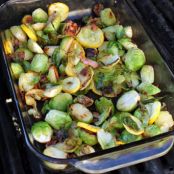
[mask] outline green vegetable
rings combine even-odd
[[[32,70],[39,73],[40,72],[41,73],[45,73],[48,69],[48,57],[44,54],[36,54],[33,58],[32,62],[31,63],[31,70]]]
[[[31,60],[33,57],[33,53],[29,50],[26,48],[18,48],[15,52],[15,59],[20,61],[27,60]]]
[[[21,74],[25,72],[24,71],[22,67],[19,63],[11,63],[11,65],[10,65],[13,75],[17,80]]]
[[[100,12],[101,21],[104,25],[109,26],[114,25],[116,22],[116,18],[114,14],[110,8],[106,8]]]
[[[124,30],[125,34],[128,38],[132,38],[133,34],[132,27],[130,26],[126,26],[128,27],[124,27]]]
[[[46,23],[48,19],[48,15],[47,14],[43,9],[39,8],[35,10],[32,12],[32,20],[36,23],[38,22],[42,23]]]
[[[154,83],[154,70],[152,66],[150,65],[144,65],[141,70],[140,73],[142,82],[149,83],[151,84]]]
[[[91,146],[86,144],[82,144],[75,152],[77,156],[81,156],[86,155],[92,153],[96,152],[95,151],[95,149]]]
[[[121,38],[120,40],[119,38],[119,43],[127,50],[134,48],[137,48],[137,45],[131,42],[131,39],[127,38]]]
[[[38,43],[30,39],[29,38],[27,45],[30,51],[34,52],[35,53],[40,53],[40,54],[44,53],[42,49]]]
[[[50,141],[53,133],[53,130],[52,129],[47,122],[41,121],[40,122],[34,123],[31,129],[31,131],[33,138],[37,141],[41,143],[46,143]]]
[[[131,50],[130,48],[126,54],[125,53],[124,60],[125,64],[128,69],[132,71],[136,71],[140,69],[144,64],[146,60],[145,61],[145,56],[142,50],[141,50],[137,48],[131,48]]]
[[[144,135],[148,137],[151,137],[161,134],[162,132],[159,126],[155,125],[149,125],[149,126],[145,128],[145,130]]]
[[[11,33],[20,41],[22,42],[26,42],[27,41],[27,37],[25,33],[21,28],[20,26],[12,26],[10,29]]]
[[[68,113],[62,112],[63,111],[54,110],[50,110],[47,114],[45,118],[45,121],[49,123],[53,128],[58,130],[63,129],[61,128],[67,129],[71,126],[72,120]]]
[[[22,64],[23,67],[26,73],[27,72],[30,70],[31,70],[31,66],[30,62],[26,61],[23,61]]]
[[[73,99],[71,95],[72,94],[65,93],[61,93],[59,94],[50,100],[49,105],[50,108],[53,109],[59,110],[61,111],[65,111],[63,112],[67,111],[68,106],[73,103]]]

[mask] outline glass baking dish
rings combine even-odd
[[[52,163],[63,164],[67,164],[87,173],[103,173],[152,159],[166,154],[172,146],[174,141],[174,131],[170,131],[166,133],[150,138],[148,138],[135,142],[113,148],[96,152],[85,156],[75,158],[61,159],[53,158],[43,155],[40,147],[31,142],[29,136],[29,131],[31,127],[32,120],[26,113],[25,107],[21,101],[17,86],[11,76],[9,67],[9,63],[5,55],[1,42],[0,46],[1,62],[0,66],[5,73],[7,84],[11,93],[16,110],[17,115],[20,121],[22,131],[25,142],[30,151],[43,161],[48,161]],[[121,0],[117,1],[111,0],[98,0],[97,2],[102,2],[106,7],[110,7],[115,13],[121,24],[132,26],[134,35],[133,39],[136,43],[145,53],[147,59],[147,63],[153,65],[156,76],[155,82],[159,85],[166,97],[163,100],[167,105],[169,112],[174,116],[174,109],[173,105],[174,101],[174,76],[154,45],[143,28],[140,22],[129,6],[126,0]],[[11,0],[0,6],[0,31],[13,25],[20,23],[21,17],[32,12],[36,8],[40,7],[44,9],[50,4],[57,1],[53,0]],[[92,6],[96,3],[94,0],[65,0],[59,1],[67,4],[70,8],[70,13],[69,18],[74,19],[78,19],[86,15],[90,15]]]

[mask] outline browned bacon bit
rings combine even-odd
[[[93,7],[93,12],[94,12],[96,16],[100,16],[100,13],[104,8],[103,4],[99,3],[97,4]]]
[[[70,20],[65,24],[65,26],[63,30],[63,34],[70,36],[74,36],[77,35],[80,29],[80,28],[77,24]]]

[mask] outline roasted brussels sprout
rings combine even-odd
[[[70,116],[66,113],[61,111],[55,110],[50,110],[47,114],[45,118],[45,121],[49,123],[52,127],[58,130],[62,128],[67,129],[71,126],[72,120]]]
[[[74,152],[78,155],[76,156],[81,156],[86,155],[92,153],[96,152],[95,151],[95,150],[92,146],[85,144],[83,144]]]
[[[22,30],[20,26],[12,26],[10,29],[10,30],[15,37],[20,41],[22,42],[26,42],[27,41],[27,37],[23,30]]]
[[[41,121],[40,122],[34,123],[31,129],[31,131],[33,138],[37,141],[41,143],[46,143],[50,141],[53,133],[53,130],[52,129],[47,122]]]
[[[114,14],[110,8],[106,8],[100,12],[101,21],[104,25],[109,26],[111,26],[115,24],[116,22],[116,18]]]
[[[137,48],[131,48],[131,50],[130,48],[126,54],[125,54],[124,58],[125,64],[128,69],[132,71],[136,71],[140,69],[144,64],[146,60],[145,61],[145,56],[142,50],[141,50]]]
[[[55,65],[51,65],[53,66],[49,67],[48,73],[47,77],[50,82],[55,84],[56,83],[58,82],[59,76],[57,68]]]
[[[149,83],[151,84],[154,83],[154,70],[152,66],[150,65],[144,65],[141,70],[140,73],[142,82]]]
[[[32,13],[32,18],[33,22],[37,23],[38,22],[42,23],[46,23],[48,19],[48,15],[47,14],[43,9],[39,8],[35,9]]]
[[[88,97],[89,96],[82,95],[78,95],[74,100],[75,103],[79,103],[85,106],[86,107],[91,107],[89,106],[93,105],[94,101],[93,99]]]
[[[30,51],[31,51],[35,53],[42,54],[44,53],[42,49],[38,44],[38,43],[34,41],[31,39],[29,39],[27,45]]]
[[[15,60],[23,61],[24,60],[31,60],[33,57],[33,53],[29,50],[26,48],[18,48],[15,52]]]
[[[56,85],[58,86],[55,86],[45,89],[43,95],[48,98],[52,98],[58,95],[62,90],[62,86],[60,85]]]
[[[147,137],[151,137],[161,134],[162,132],[159,126],[155,125],[150,125],[146,127],[145,130],[144,135]]]
[[[132,38],[133,34],[132,27],[130,26],[126,26],[128,27],[124,27],[124,30],[125,34],[128,38]]]
[[[121,38],[119,41],[120,44],[127,50],[134,48],[137,48],[137,45],[131,42],[132,41],[128,38]]]
[[[33,58],[32,62],[31,63],[31,70],[32,70],[39,73],[45,73],[48,69],[48,57],[44,54],[36,54]]]
[[[25,72],[24,71],[22,67],[19,63],[11,63],[11,65],[10,65],[13,76],[17,79],[18,79],[21,74]]]

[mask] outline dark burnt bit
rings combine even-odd
[[[77,97],[77,102],[86,106],[87,107],[88,107],[92,106],[94,102],[93,99],[86,96],[82,96],[84,95]]]
[[[59,130],[54,132],[55,136],[55,138],[57,141],[58,142],[63,142],[68,136],[68,132],[63,129]]]
[[[18,51],[15,56],[18,58],[19,58],[20,61],[23,61],[25,57],[25,52],[23,51]]]
[[[94,13],[96,16],[100,16],[100,12],[104,9],[104,5],[100,3],[98,3],[94,5],[93,9],[92,9]]]
[[[82,76],[87,76],[89,74],[88,67],[86,67],[84,68],[80,71],[80,73]]]
[[[94,123],[98,121],[99,119],[100,114],[97,112],[92,112],[93,116],[93,121]]]
[[[113,89],[112,86],[109,86],[105,87],[102,91],[102,93],[103,95],[113,93]]]
[[[92,58],[97,56],[98,54],[98,50],[96,49],[91,48],[87,48],[86,50],[85,48],[85,53],[87,58]]]
[[[50,141],[46,143],[46,147],[53,145],[55,145],[58,141],[56,137],[53,137]]]

